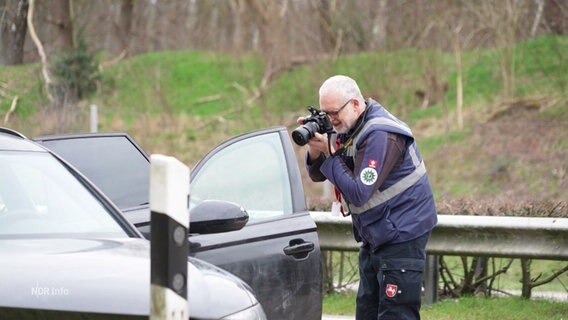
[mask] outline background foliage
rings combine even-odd
[[[568,2],[555,0],[437,0],[433,1],[407,0],[397,1],[377,0],[339,1],[249,0],[141,1],[127,0],[0,0],[0,114],[4,125],[30,136],[88,131],[89,105],[99,106],[99,131],[127,131],[150,153],[171,154],[191,166],[215,145],[231,136],[264,127],[282,125],[293,131],[296,117],[307,113],[306,105],[318,105],[317,89],[324,79],[338,72],[357,79],[365,96],[375,98],[411,126],[426,162],[440,214],[509,215],[567,217],[568,177]],[[310,210],[329,210],[331,194],[329,185],[312,183],[304,176],[304,186]],[[35,13],[31,19],[47,57],[41,63],[39,47],[28,36],[27,11],[35,5]],[[42,70],[47,66],[58,81],[57,100],[51,99]],[[553,318],[560,313],[556,305],[545,305],[540,312]],[[478,300],[459,300],[469,308],[479,309]],[[497,314],[490,301],[483,301],[490,314]],[[452,314],[451,305],[445,304],[442,314]],[[303,149],[296,148],[300,167]],[[518,308],[513,299],[509,310]],[[335,275],[346,281],[349,275]],[[542,265],[532,266],[538,273]],[[432,318],[444,318],[435,312]]]

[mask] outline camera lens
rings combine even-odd
[[[319,126],[317,123],[313,122],[309,122],[305,124],[304,125],[297,128],[292,132],[292,137],[294,141],[297,145],[302,146],[308,143],[308,142],[315,134],[319,130]]]
[[[292,132],[292,137],[294,141],[297,145],[302,146],[306,144],[310,138],[310,133],[306,128],[302,126],[303,127],[299,127]]]

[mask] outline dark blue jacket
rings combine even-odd
[[[435,203],[424,164],[411,131],[405,123],[397,119],[376,101],[370,99],[366,102],[368,110],[362,115],[361,128],[354,133],[349,144],[342,156],[334,155],[322,161],[315,162],[312,166],[319,166],[320,173],[339,189],[352,217],[355,239],[374,250],[385,244],[406,242],[425,234],[433,229],[437,222]],[[386,132],[406,136],[406,149],[403,154],[402,163],[393,169],[380,186],[375,185],[385,159],[386,145]],[[314,172],[313,167],[308,170]]]

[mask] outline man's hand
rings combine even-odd
[[[316,132],[314,136],[308,141],[307,145],[308,149],[308,153],[310,160],[316,160],[322,152],[326,157],[334,152],[333,146],[331,152],[328,148],[328,140],[327,136]],[[301,125],[304,124],[305,117],[297,117],[297,123]]]
[[[316,132],[313,138],[310,139],[307,144],[308,148],[308,152],[310,159],[314,160],[318,158],[322,152],[327,158],[335,149],[329,150],[328,139],[327,135],[324,135]]]

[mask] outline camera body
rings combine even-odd
[[[314,136],[316,132],[322,134],[334,132],[333,127],[326,113],[316,109],[312,106],[307,106],[310,113],[304,120],[303,125],[295,129],[292,133],[292,137],[295,143],[300,146],[307,144],[310,139]]]

